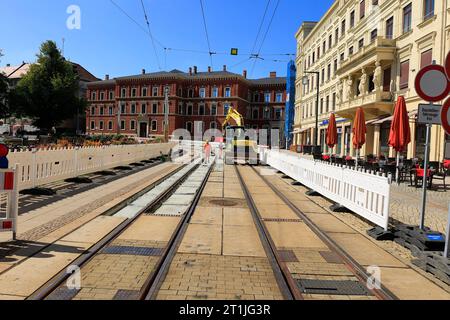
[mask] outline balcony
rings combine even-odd
[[[384,115],[392,115],[394,97],[391,92],[384,91],[380,88],[379,90],[376,90],[370,93],[349,99],[338,104],[338,108],[336,112],[341,117],[349,119],[353,119],[355,115],[357,108],[361,107],[364,109],[366,120],[372,120]]]

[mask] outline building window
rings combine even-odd
[[[96,100],[96,92],[92,92],[91,95],[91,100]]]
[[[228,113],[230,106],[228,103],[225,103],[224,106],[224,114],[225,116],[229,114]]]
[[[331,64],[328,64],[327,69],[327,80],[330,80],[331,76]]]
[[[199,91],[200,98],[205,98],[206,96],[206,89],[204,88],[200,88],[200,93]]]
[[[152,114],[157,114],[158,112],[158,105],[157,103],[153,103],[152,108]]]
[[[326,51],[326,41],[323,42],[323,47],[322,51],[325,55]]]
[[[202,115],[201,116],[205,115],[205,106],[203,105],[199,105],[198,110],[198,115]]]
[[[252,119],[255,120],[259,119],[259,110],[257,109],[253,109],[252,114]]]
[[[314,65],[315,61],[315,52],[313,52],[312,55],[312,62]]]
[[[179,104],[178,109],[178,114],[181,115],[183,114],[183,105],[181,104]]]
[[[329,46],[328,46],[330,50],[332,46],[332,36],[330,33],[329,38]]]
[[[157,87],[153,87],[152,92],[153,97],[157,97],[159,93],[159,88]]]
[[[363,19],[365,15],[365,0],[362,0],[360,3],[360,19]]]
[[[112,116],[114,112],[114,109],[111,105],[109,108],[109,115]]]
[[[336,58],[334,61],[334,73],[336,73],[338,68],[338,61]]]
[[[104,92],[100,92],[100,100],[103,101],[105,97]]]
[[[393,39],[393,34],[394,20],[393,16],[386,21],[386,38],[389,39]]]
[[[113,122],[112,121],[108,121],[108,130],[113,130]]]
[[[336,110],[336,93],[333,93],[332,98],[332,109],[333,111]]]
[[[225,97],[227,98],[231,97],[231,89],[230,87],[226,87],[225,90]]]
[[[265,107],[263,111],[263,118],[266,120],[270,119],[270,115],[271,115],[270,109],[269,107]]]
[[[328,95],[326,98],[326,111],[328,114],[329,110],[329,104],[330,100]]]
[[[373,6],[377,6],[378,4],[378,0],[372,0],[372,4]]]
[[[324,113],[324,100],[322,97],[320,100],[320,114]]]
[[[91,121],[91,125],[90,126],[91,130],[95,130],[95,121]]]
[[[421,68],[432,64],[432,49],[430,49],[426,51],[422,53],[421,54]]]
[[[111,91],[109,93],[109,100],[113,100],[114,98],[114,93],[115,92]]]
[[[186,125],[186,130],[190,132],[191,134],[192,132],[192,122],[187,122]]]
[[[121,91],[121,97],[124,98],[126,97],[126,88],[122,88]]]
[[[105,122],[101,121],[99,123],[99,130],[104,130],[104,123]]]
[[[147,97],[147,87],[143,87],[142,90],[142,94],[141,92],[142,97]]]
[[[126,130],[126,124],[124,120],[121,120],[121,130]]]
[[[400,68],[400,89],[404,89],[408,88],[409,84],[409,60],[402,62]]]
[[[127,105],[123,104],[121,106],[121,114],[125,114],[126,112],[126,106]]]
[[[371,32],[371,43],[373,43],[376,39],[378,35],[378,31],[379,30],[375,29]]]
[[[147,112],[146,108],[146,104],[144,102],[141,106],[141,114],[146,114]]]
[[[338,42],[339,36],[339,28],[336,28],[335,33],[335,44],[339,43]]]
[[[346,20],[344,19],[341,23],[341,36],[344,36],[345,35],[346,27]]]
[[[355,24],[355,11],[352,11],[350,14],[350,28],[353,28]]]
[[[359,40],[358,44],[358,48],[361,49],[364,47],[364,38],[363,38]]]
[[[152,120],[151,123],[151,130],[153,131],[157,131],[157,120]]]
[[[104,115],[104,107],[100,107],[100,115]]]
[[[217,98],[218,97],[218,93],[219,91],[217,87],[214,87],[212,90],[212,96],[213,98]]]
[[[271,93],[265,93],[264,98],[266,100],[263,100],[267,103],[270,103],[271,101]]]
[[[136,128],[136,124],[135,120],[131,120],[130,123],[130,130],[135,130]]]
[[[91,115],[95,115],[95,107],[93,107],[95,106],[91,107]]]
[[[410,31],[411,30],[412,14],[412,3],[409,3],[403,10],[403,33],[406,33]]]
[[[424,0],[424,20],[426,20],[433,17],[434,15],[434,0]]]
[[[345,55],[343,51],[340,55],[340,60],[341,62],[344,61],[345,57]]]
[[[277,93],[276,96],[276,102],[279,103],[283,102],[283,93]]]
[[[321,71],[321,83],[323,84],[325,81],[325,71],[324,67]]]
[[[320,45],[317,49],[317,60],[321,59],[320,58]]]
[[[131,105],[131,114],[136,114],[136,105],[137,104],[133,103]]]
[[[276,110],[275,108],[275,120],[281,120],[282,118],[283,110],[281,108],[277,108]]]
[[[212,116],[216,116],[217,114],[217,104],[213,103],[211,106],[211,114]]]
[[[136,97],[136,92],[137,92],[136,88],[132,88],[132,97]]]
[[[353,55],[354,50],[352,45],[349,49],[349,56]]]
[[[210,129],[217,129],[217,123],[215,122],[211,122],[210,125]]]
[[[188,98],[193,98],[193,89],[190,88],[188,91]]]
[[[193,115],[193,106],[192,105],[188,105],[187,110],[187,114],[189,115]]]

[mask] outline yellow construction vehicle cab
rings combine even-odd
[[[256,165],[259,163],[258,147],[256,137],[249,137],[244,126],[244,119],[240,113],[231,106],[228,111],[227,116],[222,126],[225,131],[226,144],[225,159],[225,164],[246,163]],[[234,126],[230,125],[230,120],[234,120],[235,124]]]

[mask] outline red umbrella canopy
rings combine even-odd
[[[331,148],[335,148],[334,147],[337,143],[337,130],[335,114],[333,113],[331,113],[328,126],[326,140],[327,145]]]
[[[367,127],[366,126],[365,116],[362,108],[361,107],[357,109],[355,119],[353,125],[353,145],[355,149],[361,149],[364,144],[365,144],[366,140]]]
[[[408,113],[407,113],[405,100],[403,96],[399,96],[395,108],[393,119],[391,125],[390,133],[389,138],[389,145],[393,147],[397,152],[401,152],[405,150],[407,146],[411,141],[411,134],[410,130]]]

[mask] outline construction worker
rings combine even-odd
[[[211,150],[211,144],[210,146],[209,141],[205,141],[204,148],[203,146],[204,152],[204,163],[209,164],[210,160]]]

